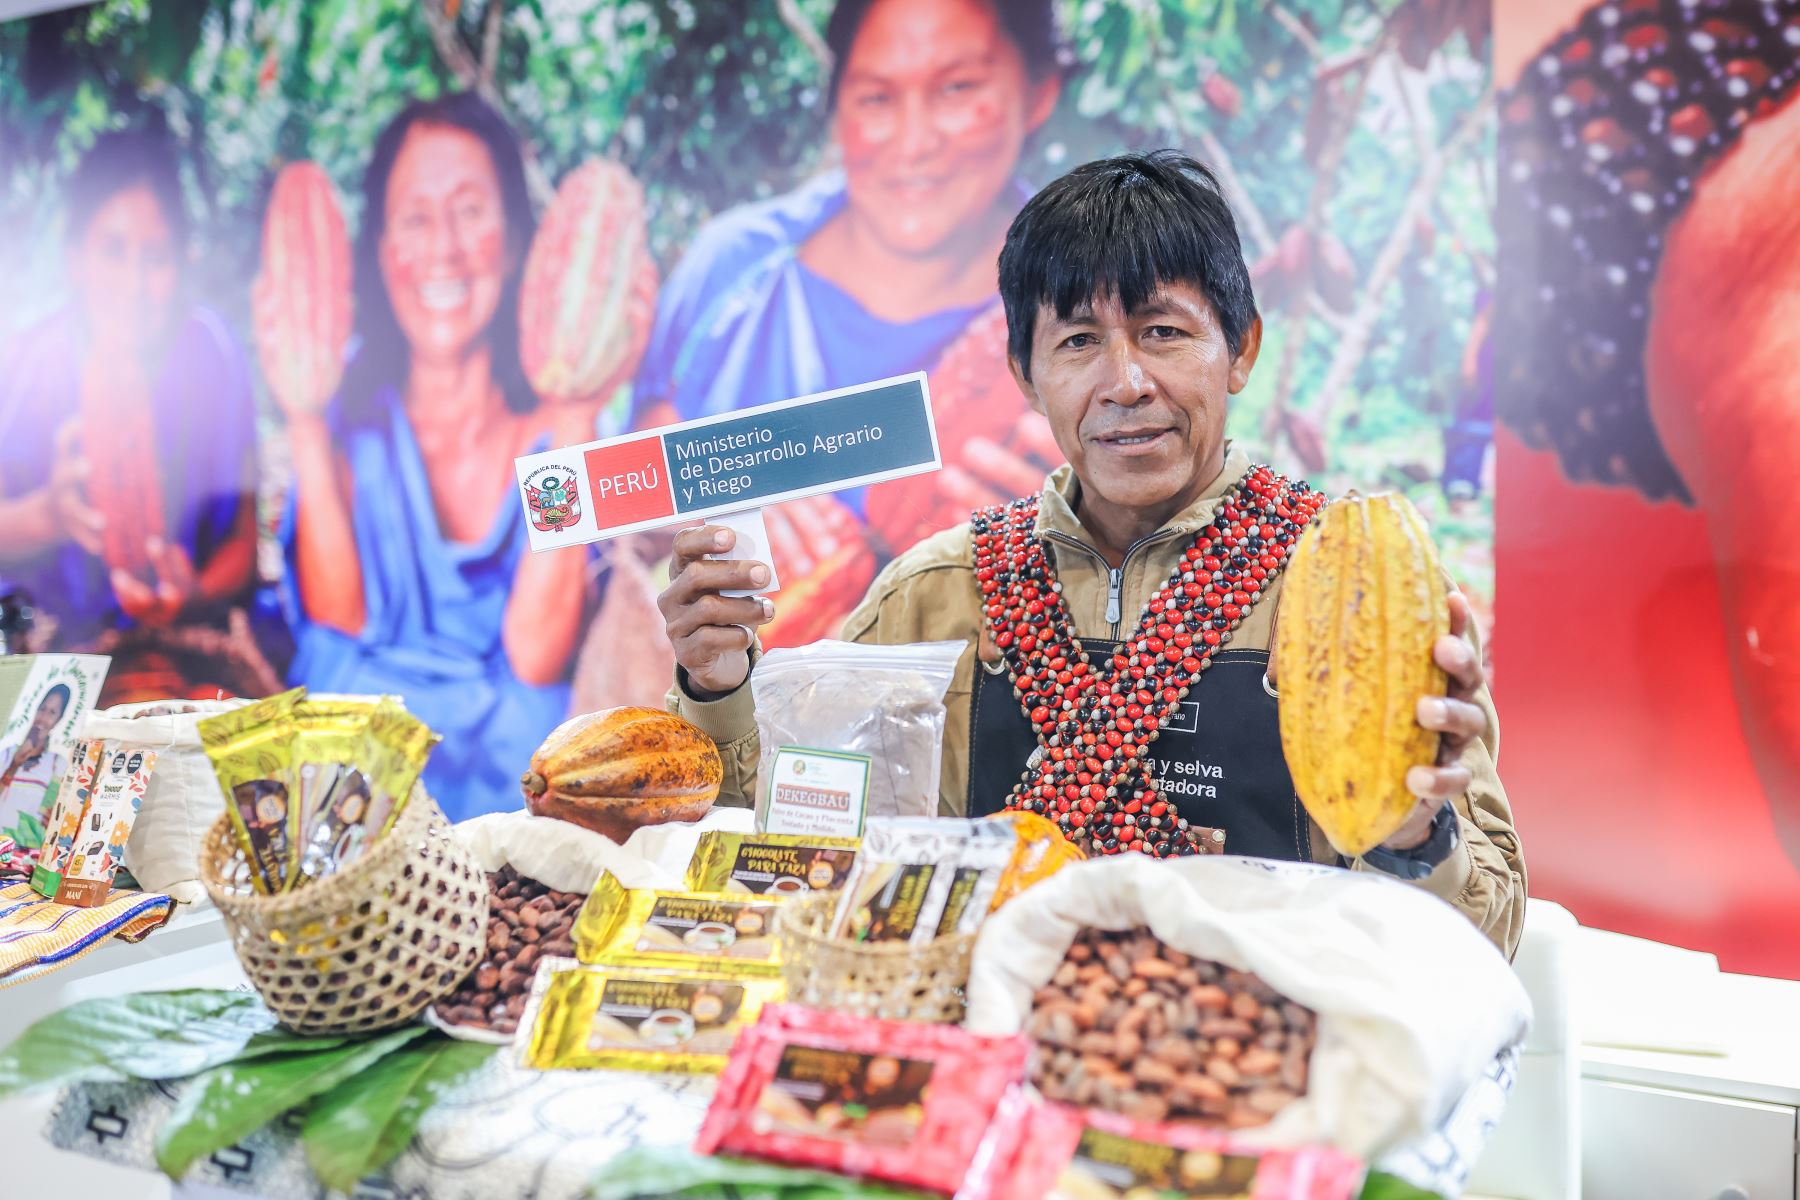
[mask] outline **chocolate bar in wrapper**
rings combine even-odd
[[[298,688],[198,722],[198,732],[227,801],[226,811],[250,869],[250,884],[261,894],[274,894],[282,891],[293,868],[294,781],[293,742],[295,708],[305,695],[305,688]]]
[[[370,787],[355,766],[376,700],[317,696],[303,700],[294,708],[294,760],[298,801],[290,833],[298,850],[298,869],[286,880],[286,890],[331,873],[346,850],[361,841]]]
[[[701,835],[689,867],[685,885],[695,891],[789,895],[842,888],[855,863],[861,839],[800,835],[738,833],[714,830]]]
[[[974,931],[985,916],[1018,842],[1011,826],[987,821],[935,818],[870,818],[857,862],[834,913],[831,936],[858,941],[896,941],[921,946],[942,935]]]
[[[81,815],[87,803],[104,746],[100,739],[77,741],[72,748],[71,761],[58,788],[45,823],[43,845],[30,879],[31,889],[47,899],[55,898],[79,831]]]
[[[572,1068],[640,1070],[675,1073],[716,1073],[723,1069],[739,1030],[756,1020],[764,1004],[780,1001],[785,987],[781,980],[583,965],[572,959],[547,959],[540,963],[522,1026],[521,1065],[540,1070]]]
[[[744,894],[629,890],[610,872],[601,875],[575,922],[574,935],[577,956],[583,963],[708,972],[741,976],[772,976],[781,973],[774,925],[779,901],[772,896],[752,897]]]
[[[431,749],[442,739],[392,698],[383,698],[369,715],[356,761],[366,781],[369,801],[362,824],[368,835],[337,860],[337,869],[341,869],[359,857],[367,842],[391,829],[402,808],[410,800],[414,786],[427,763]]]
[[[158,756],[155,750],[116,746],[103,752],[90,793],[78,822],[76,837],[54,897],[56,903],[82,907],[98,906],[108,899],[116,872],[122,864],[124,850]]]

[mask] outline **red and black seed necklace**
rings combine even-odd
[[[1163,858],[1197,852],[1176,804],[1159,793],[1148,750],[1210,661],[1285,565],[1302,529],[1326,502],[1322,494],[1258,465],[1221,498],[1214,520],[1201,530],[1167,583],[1153,595],[1137,628],[1102,672],[1091,663],[1075,632],[1042,541],[1034,532],[1040,498],[1032,496],[972,516],[975,568],[989,626],[1006,662],[1015,692],[1040,744],[1004,807],[1042,814],[1101,854],[1138,850]]]

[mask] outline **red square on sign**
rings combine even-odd
[[[585,461],[597,530],[602,533],[610,529],[673,516],[674,508],[672,488],[664,458],[660,437],[649,437],[586,451]]]

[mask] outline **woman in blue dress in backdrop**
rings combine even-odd
[[[843,0],[832,12],[825,35],[835,60],[830,87],[832,131],[842,165],[789,194],[726,212],[701,231],[666,281],[634,392],[638,427],[705,416],[931,367],[974,318],[997,302],[996,258],[1007,226],[1027,195],[1016,173],[1026,139],[1051,115],[1060,93],[1063,52],[1050,0]],[[768,528],[785,587],[790,588],[817,566],[846,561],[837,551],[846,539],[867,539],[862,492],[804,500],[769,510]],[[1043,470],[996,445],[983,462],[964,465],[993,479],[996,502],[1017,493],[1018,466],[1036,487]],[[838,578],[829,590],[846,613],[868,584],[874,558],[864,558],[861,578]],[[948,456],[956,440],[953,415],[940,411],[940,439]],[[942,514],[944,527],[965,519],[971,505],[961,496]]]
[[[512,461],[521,454],[592,438],[596,409],[586,405],[540,405],[519,365],[516,304],[519,280],[535,225],[517,142],[499,114],[473,94],[459,94],[408,105],[380,135],[365,175],[363,211],[355,249],[357,347],[337,398],[276,395],[287,418],[295,490],[283,531],[287,568],[284,590],[297,636],[291,679],[318,691],[395,694],[444,737],[425,772],[425,783],[451,820],[519,806],[517,780],[538,742],[567,714],[569,665],[584,617],[587,556],[581,549],[531,554]]]

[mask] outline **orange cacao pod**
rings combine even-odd
[[[761,628],[758,635],[765,648],[794,647],[837,636],[841,623],[862,599],[876,571],[875,556],[865,542],[859,540],[842,546],[803,579],[785,581],[776,603],[777,616]]]
[[[946,349],[928,376],[928,390],[945,467],[962,466],[964,448],[972,438],[1005,443],[1027,411],[1027,404],[1009,370],[1007,325],[1003,306],[997,304],[975,318]],[[965,511],[946,513],[938,495],[940,478],[930,473],[875,485],[869,491],[866,506],[869,522],[896,555],[932,534],[968,518]]]
[[[259,359],[272,392],[285,404],[316,411],[330,400],[342,378],[345,349],[352,333],[353,304],[351,250],[345,222],[331,181],[322,168],[310,161],[295,161],[280,169],[265,216],[255,329]]]
[[[693,821],[705,813],[716,799],[722,782],[722,763],[714,742],[692,724],[673,714],[651,708],[619,707],[572,718],[554,730],[534,754],[522,784],[526,807],[534,814],[569,821],[623,843],[636,828],[673,821]]]
[[[658,279],[648,245],[645,198],[642,187],[625,167],[603,158],[587,161],[563,180],[536,233],[527,260],[519,301],[521,356],[528,378],[539,397],[550,404],[605,399],[635,372],[648,338],[653,319]]]
[[[1403,495],[1385,493],[1361,498],[1353,494],[1326,507],[1303,536],[1286,571],[1280,595],[1274,655],[1280,694],[1279,719],[1285,757],[1301,802],[1340,853],[1356,857],[1381,844],[1403,824],[1418,802],[1404,784],[1409,767],[1435,762],[1440,735],[1417,724],[1416,707],[1420,696],[1445,694],[1448,678],[1432,657],[1436,640],[1449,632],[1447,585],[1423,519]]]
[[[86,484],[87,500],[104,520],[102,557],[108,568],[122,570],[144,582],[153,584],[146,542],[167,532],[149,384],[138,372],[119,372],[109,377],[105,394],[83,404],[80,443],[89,468]]]

